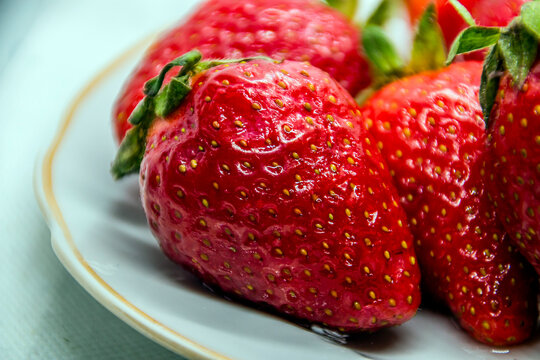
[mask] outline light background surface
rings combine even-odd
[[[0,359],[182,359],[136,332],[99,304],[76,283],[56,258],[50,246],[50,233],[35,201],[32,185],[32,174],[37,154],[44,151],[51,140],[67,106],[81,88],[102,68],[137,41],[168,26],[188,11],[196,1],[190,0],[115,1],[99,0],[70,1],[66,0],[37,0],[13,1],[0,0]],[[96,119],[96,126],[108,126],[109,119]]]

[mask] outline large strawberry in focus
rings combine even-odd
[[[363,123],[373,135],[390,169],[400,196],[400,201],[408,216],[415,241],[415,247],[421,267],[424,289],[448,306],[464,329],[480,341],[497,345],[515,344],[526,340],[535,328],[537,314],[536,299],[536,278],[527,263],[510,244],[485,191],[486,179],[483,167],[487,157],[485,128],[478,96],[482,65],[478,62],[464,62],[402,78],[385,86],[374,94],[362,108]],[[425,61],[419,52],[414,52],[413,62]],[[421,29],[429,28],[427,18],[422,18]],[[370,42],[366,42],[366,53],[371,54]],[[420,33],[418,39],[431,38]],[[371,29],[366,28],[366,35],[372,34]]]
[[[157,95],[156,89],[164,75],[149,82],[145,88],[147,96],[131,118],[136,125],[124,139],[113,168],[116,177],[135,170],[143,153],[140,177],[142,200],[150,226],[167,256],[199,276],[204,281],[228,294],[272,307],[290,316],[349,332],[401,324],[413,316],[420,302],[418,269],[411,236],[388,171],[375,143],[365,129],[358,125],[359,112],[353,98],[329,75],[306,63],[286,61],[280,63],[264,60],[223,64],[213,61],[192,64],[181,59],[174,64],[184,66],[178,76]],[[163,114],[154,120],[154,113]]]
[[[532,2],[523,6],[519,18],[506,28],[469,28],[453,47],[464,52],[487,46],[492,46],[489,55],[486,59],[482,79],[482,102],[485,118],[489,125],[490,149],[491,157],[485,166],[490,180],[490,194],[502,222],[518,247],[540,274],[540,62],[538,54],[538,47],[540,43],[540,3]],[[486,43],[475,40],[478,35],[491,38],[492,42]],[[474,38],[469,33],[477,34]]]
[[[360,47],[357,29],[345,19],[342,14],[317,0],[207,0],[188,18],[175,27],[164,33],[149,49],[119,95],[113,113],[113,119],[116,137],[120,141],[131,126],[127,120],[134,108],[144,96],[141,90],[145,82],[156,75],[165,64],[180,55],[193,49],[197,49],[207,58],[224,58],[266,55],[276,59],[284,59],[306,61],[330,74],[353,95],[370,84],[370,75]]]

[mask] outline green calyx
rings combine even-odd
[[[413,42],[412,56],[409,64],[408,73],[417,73],[428,70],[435,70],[443,67],[446,56],[446,51],[442,32],[438,24],[435,6],[432,2],[425,11],[418,24],[416,35]]]
[[[353,19],[357,9],[358,5],[358,0],[323,0],[327,3],[326,4],[342,13],[343,14],[349,19]]]
[[[380,0],[379,4],[364,22],[361,27],[366,27],[370,25],[383,26],[388,23],[389,20],[395,16],[400,9],[400,0]]]
[[[179,107],[183,100],[191,90],[190,81],[193,76],[210,68],[225,64],[238,63],[261,59],[269,61],[274,60],[263,56],[238,59],[215,60],[201,61],[202,56],[199,51],[193,50],[177,58],[165,65],[157,76],[147,81],[144,85],[143,92],[145,96],[133,111],[128,119],[133,126],[126,134],[121,143],[111,167],[111,173],[114,179],[119,179],[129,174],[138,172],[146,149],[146,140],[150,126],[157,117],[165,117]],[[181,67],[180,71],[163,87],[163,83],[166,75],[173,67]]]
[[[457,37],[451,47],[447,61],[448,64],[459,54],[467,53],[490,47],[491,49],[486,57],[484,63],[480,89],[480,101],[486,122],[489,126],[489,118],[498,90],[501,76],[507,71],[512,78],[516,87],[520,90],[526,79],[530,69],[536,58],[540,37],[540,1],[535,0],[524,4],[519,15],[506,28],[473,26],[462,31]]]
[[[449,3],[453,6],[456,11],[469,26],[475,26],[476,24],[474,19],[470,13],[465,6],[464,6],[457,0],[448,0]]]
[[[366,21],[362,30],[362,44],[367,57],[370,61],[372,68],[372,72],[374,73],[377,80],[382,80],[382,78],[392,78],[401,76],[405,65],[398,53],[382,28],[388,20],[393,14],[396,9],[396,4],[395,0],[382,0],[377,7]]]
[[[375,25],[369,24],[363,29],[362,38],[364,50],[371,66],[374,80],[372,87],[360,93],[356,98],[357,102],[361,104],[376,90],[384,85],[402,77],[415,74],[423,71],[434,70],[444,67],[446,54],[443,37],[437,21],[436,12],[434,4],[429,4],[419,21],[412,48],[411,59],[407,65],[398,54],[388,37],[380,27]]]

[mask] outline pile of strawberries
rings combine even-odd
[[[409,64],[400,59],[380,28],[373,23],[360,30],[341,13],[317,0],[207,0],[188,18],[155,41],[119,95],[114,111],[114,130],[121,145],[111,170],[116,179],[138,171],[142,203],[151,229],[165,254],[208,284],[226,294],[277,311],[292,319],[312,322],[346,334],[402,324],[414,316],[422,298],[448,308],[466,331],[478,340],[495,346],[521,343],[535,332],[538,314],[537,292],[540,263],[540,67],[536,53],[540,37],[540,3],[511,0],[499,0],[497,9],[489,1],[438,1],[434,6],[418,0],[408,2],[418,28]],[[446,64],[445,39],[450,49],[451,64]],[[331,1],[351,12],[350,4]]]

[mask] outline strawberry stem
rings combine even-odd
[[[156,117],[165,117],[178,108],[187,94],[191,91],[190,80],[194,75],[214,67],[225,64],[245,62],[255,60],[262,60],[273,61],[272,59],[262,56],[239,59],[211,60],[201,62],[202,54],[197,50],[193,50],[181,56],[166,64],[157,76],[144,83],[143,92],[146,96],[141,100],[128,119],[133,126],[126,134],[121,143],[111,167],[111,173],[114,179],[119,179],[129,174],[138,172],[145,152],[148,131]],[[181,69],[176,76],[171,79],[169,83],[163,86],[166,74],[172,69],[181,65]]]

